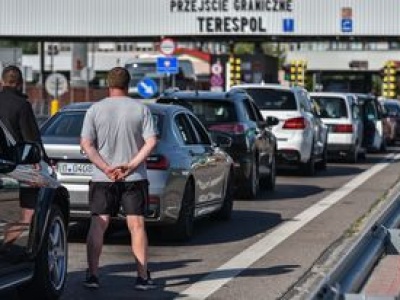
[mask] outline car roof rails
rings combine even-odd
[[[227,99],[230,95],[235,94],[247,94],[246,90],[243,89],[239,87],[236,88],[228,91],[227,91],[225,96]]]
[[[181,90],[177,87],[172,87],[167,89],[162,93],[165,95],[169,95],[176,92],[178,92]]]

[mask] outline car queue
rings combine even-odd
[[[313,176],[316,171],[327,169],[328,160],[342,158],[349,162],[356,163],[359,157],[364,157],[367,150],[380,151],[386,149],[382,129],[382,110],[377,108],[379,103],[369,96],[340,93],[310,93],[302,87],[286,87],[274,84],[237,85],[227,92],[167,90],[152,103],[148,104],[158,131],[158,147],[147,159],[147,168],[150,184],[150,195],[146,218],[147,224],[161,230],[162,236],[171,240],[188,240],[193,234],[194,221],[200,217],[211,216],[224,220],[230,219],[234,198],[255,199],[261,189],[273,191],[275,187],[277,169],[296,168],[305,176]],[[92,166],[80,147],[79,139],[85,113],[92,103],[75,103],[65,107],[41,126],[42,139],[48,156],[56,167],[57,177],[71,194],[71,217],[78,220],[86,220],[89,216],[87,195]],[[115,213],[114,217],[123,218],[125,213],[121,210]]]
[[[365,157],[367,151],[385,151],[388,138],[384,129],[384,119],[388,117],[397,118],[398,112],[387,112],[393,103],[383,100],[381,104],[373,96],[344,93],[309,93],[303,88],[261,84],[237,86],[226,92],[170,90],[160,96],[154,103],[148,104],[157,130],[158,145],[147,160],[147,170],[150,183],[146,217],[147,224],[161,231],[160,238],[183,241],[192,238],[196,219],[207,216],[220,220],[230,220],[235,198],[256,199],[261,188],[272,192],[275,188],[277,168],[297,168],[303,175],[312,176],[318,170],[326,169],[329,161],[338,157],[355,164],[359,157]],[[26,262],[26,258],[17,254],[28,249],[30,263],[25,273],[16,270],[25,285],[20,290],[21,295],[37,291],[44,285],[50,298],[59,296],[65,283],[67,269],[66,248],[67,224],[69,220],[87,220],[89,216],[88,187],[93,167],[80,147],[79,142],[85,113],[92,103],[72,103],[43,123],[40,130],[45,149],[54,169],[47,166],[40,173],[24,170],[22,164],[39,162],[37,149],[28,144],[16,144],[9,141],[7,131],[1,126],[0,165],[0,186],[7,199],[18,199],[14,195],[19,184],[39,184],[43,190],[43,207],[33,229],[38,230],[29,234],[42,236],[41,242],[32,244],[24,237],[25,245],[15,245],[13,252],[0,252],[0,257],[13,260],[12,265],[5,261],[7,266],[18,267]],[[0,224],[5,235],[6,221],[11,215],[3,215]],[[115,212],[114,218],[124,218],[124,211]],[[17,286],[17,281],[6,283],[7,286]]]

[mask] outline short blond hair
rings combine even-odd
[[[128,70],[122,67],[116,67],[112,69],[108,73],[107,77],[108,87],[111,88],[126,89],[130,86],[129,85],[131,78],[129,73]]]

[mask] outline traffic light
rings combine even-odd
[[[289,77],[291,85],[295,85],[304,86],[305,84],[305,76],[307,65],[306,61],[302,60],[295,60],[290,63],[290,77]]]
[[[396,81],[397,69],[397,65],[395,61],[387,61],[384,66],[383,70],[382,91],[382,96],[388,98],[393,99],[397,97],[397,85]]]
[[[230,80],[230,84],[231,86],[240,84],[241,82],[241,58],[237,57],[236,57],[232,55],[229,59]]]

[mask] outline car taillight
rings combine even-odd
[[[353,131],[353,126],[350,124],[335,124],[337,125],[332,125],[332,132],[337,133],[352,133]]]
[[[165,156],[161,155],[151,155],[147,158],[146,163],[147,169],[165,170],[168,169],[169,165],[169,161],[168,160]]]
[[[299,118],[293,118],[286,120],[283,126],[283,129],[305,129],[307,126],[307,121],[306,119],[302,117],[297,117]]]
[[[218,124],[209,126],[209,128],[207,129],[211,130],[225,132],[236,134],[241,134],[245,133],[245,128],[243,124],[239,123],[230,123],[228,124]]]

